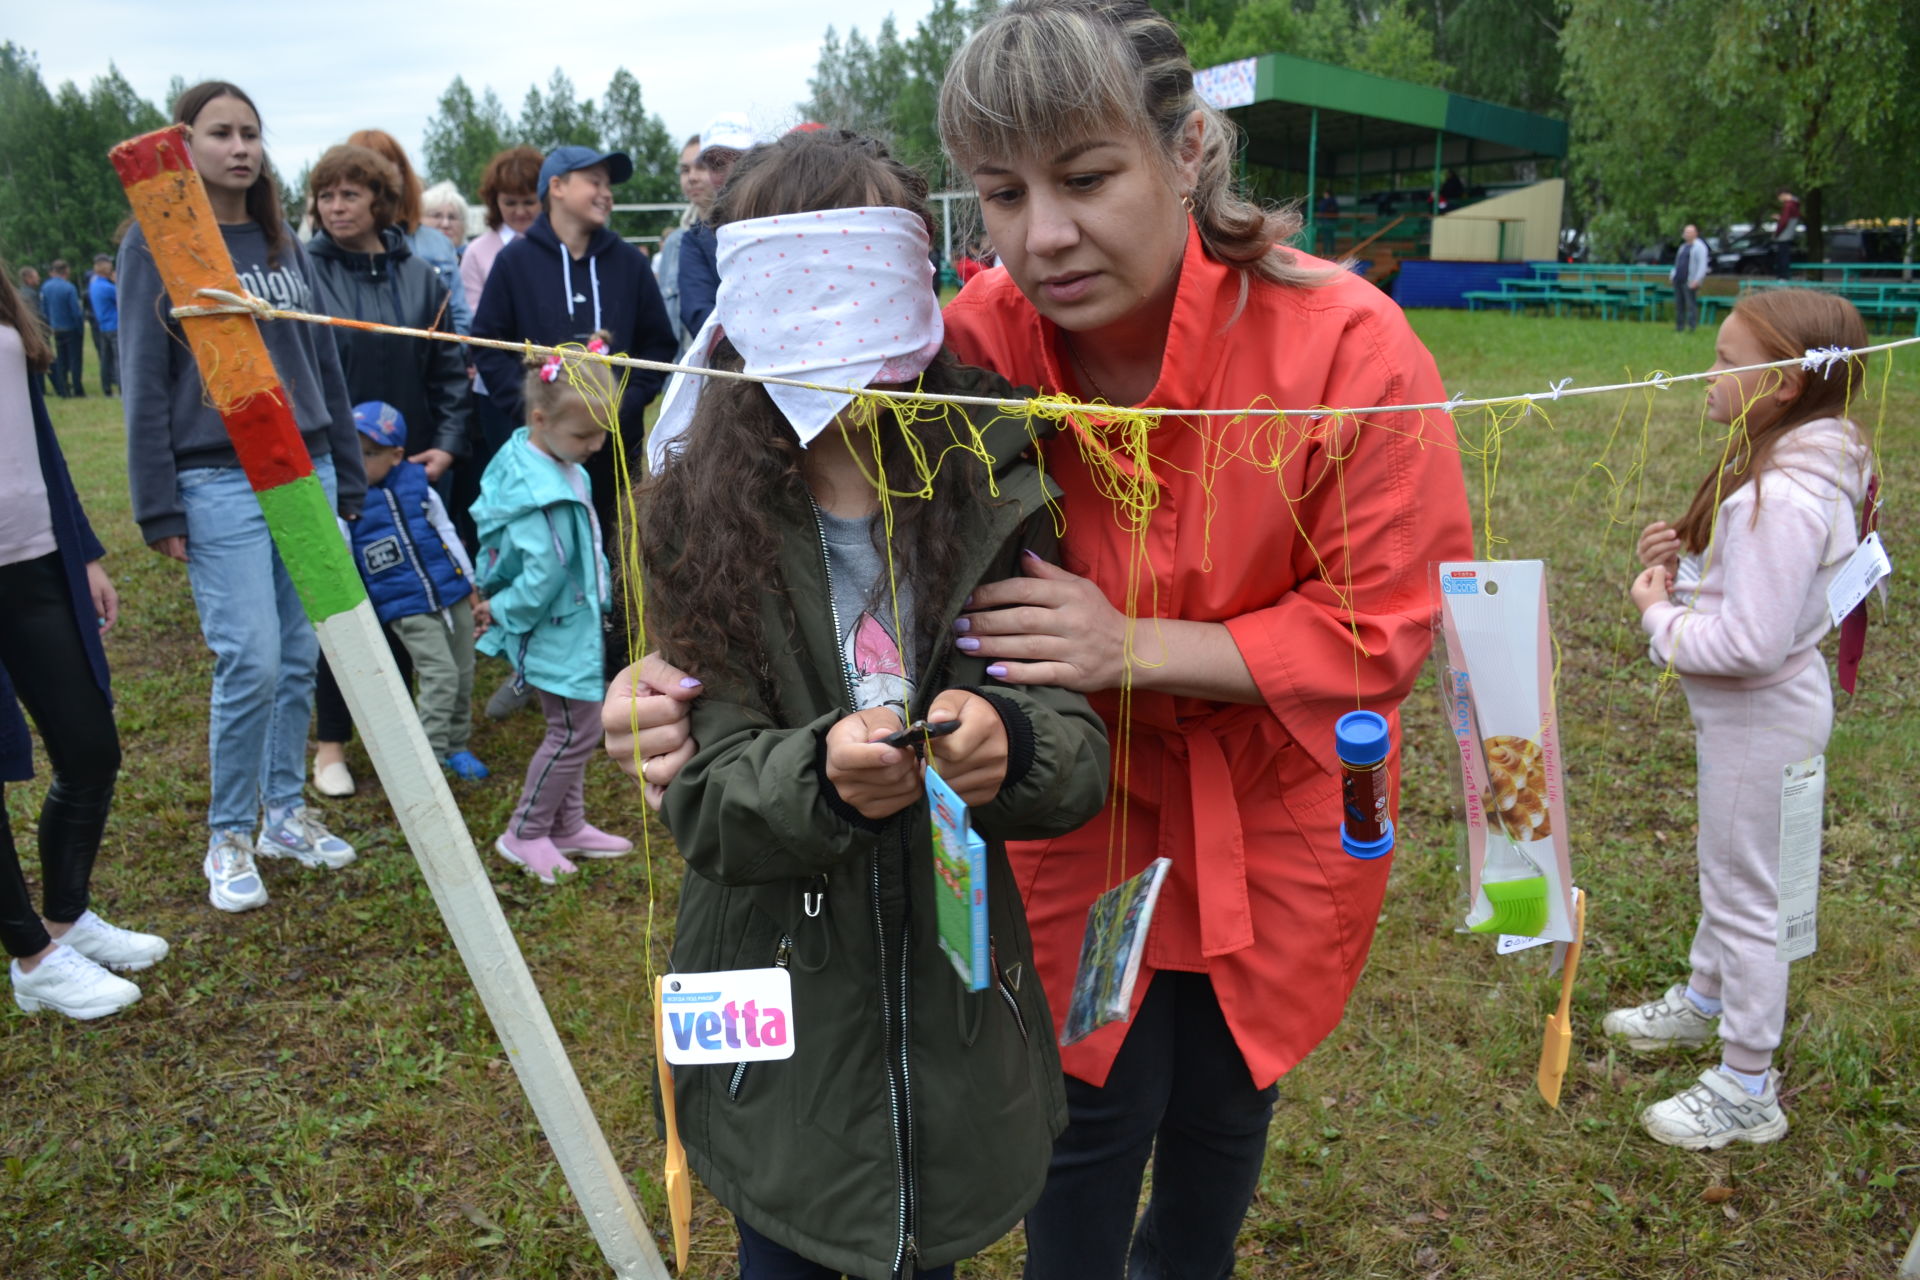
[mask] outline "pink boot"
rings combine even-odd
[[[506,860],[520,866],[549,886],[555,884],[559,875],[573,874],[578,868],[562,854],[551,839],[546,837],[526,838],[504,834],[496,840],[496,849]]]
[[[561,854],[572,854],[595,859],[621,857],[631,852],[634,846],[631,841],[603,831],[588,823],[584,823],[578,831],[564,835],[556,833],[551,838],[554,846]]]

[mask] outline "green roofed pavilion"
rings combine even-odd
[[[1357,195],[1363,178],[1414,174],[1438,188],[1443,169],[1565,160],[1570,132],[1565,121],[1424,86],[1276,52],[1208,68],[1196,74],[1196,90],[1246,130],[1246,161],[1286,173],[1305,175],[1308,194],[1333,185]],[[1307,202],[1311,245],[1314,199]]]

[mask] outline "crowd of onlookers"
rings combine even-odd
[[[85,346],[89,330],[100,370],[100,388],[103,395],[112,396],[119,390],[118,371],[119,306],[113,255],[102,252],[94,257],[91,274],[82,283],[75,283],[69,262],[57,258],[48,265],[45,275],[36,267],[24,266],[19,269],[19,289],[22,300],[49,331],[55,357],[50,371],[32,375],[44,392],[49,375],[54,393],[61,398],[84,398]]]
[[[145,229],[128,219],[115,257],[101,252],[83,284],[63,259],[4,281],[5,327],[22,342],[11,445],[37,453],[45,477],[6,489],[32,517],[0,529],[9,573],[38,573],[20,592],[45,597],[49,648],[9,653],[0,677],[40,727],[58,779],[89,778],[105,788],[66,820],[42,819],[45,915],[9,898],[2,919],[21,1000],[90,1018],[137,999],[137,987],[108,971],[141,969],[166,953],[163,939],[110,926],[86,908],[86,886],[119,762],[101,641],[118,604],[44,408],[49,381],[56,398],[83,396],[85,328],[92,327],[104,394],[124,386],[131,513],[151,549],[184,565],[214,665],[209,727],[208,898],[216,909],[245,912],[269,901],[258,858],[338,869],[356,854],[302,799],[308,781],[326,798],[355,791],[346,750],[354,725],[176,318]],[[580,778],[596,744],[604,673],[625,663],[626,637],[612,624],[605,544],[614,526],[615,451],[632,446],[663,375],[550,358],[350,328],[279,322],[261,326],[276,372],[400,668],[418,686],[417,712],[435,755],[456,783],[490,775],[470,746],[476,652],[501,657],[486,710],[499,719],[537,702],[549,724],[497,853],[549,883],[576,869],[572,858],[620,856],[630,844],[585,822]],[[611,230],[612,189],[632,176],[629,156],[577,146],[503,149],[487,164],[478,193],[485,230],[468,238],[472,209],[453,183],[423,184],[400,142],[380,129],[354,131],[317,159],[297,226],[282,216],[253,101],[236,85],[207,81],[174,104],[241,287],[283,309],[537,345],[616,351],[664,363],[681,354],[713,309],[719,280],[708,213],[735,160],[762,140],[739,114],[723,115],[684,145],[679,173],[688,209],[652,257]],[[0,722],[0,778],[31,776],[24,719]],[[56,780],[47,812],[58,813],[75,791]],[[48,687],[77,706],[45,704]],[[60,642],[77,624],[84,644]]]

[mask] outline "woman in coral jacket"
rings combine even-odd
[[[1071,1113],[1041,1202],[1028,1216],[1029,1278],[1123,1275],[1131,1251],[1133,1275],[1211,1277],[1231,1274],[1237,1231],[1258,1181],[1277,1080],[1336,1026],[1367,955],[1389,868],[1342,852],[1334,721],[1358,706],[1394,715],[1430,650],[1430,562],[1471,556],[1469,521],[1452,423],[1441,413],[1347,418],[1163,418],[1143,440],[1158,499],[1150,510],[1121,511],[1108,494],[1139,472],[1124,424],[1067,432],[1045,445],[1048,475],[1065,489],[1064,569],[1030,563],[1023,578],[980,588],[958,644],[996,661],[987,671],[1008,682],[1058,685],[1090,694],[1116,745],[1114,797],[1103,817],[1067,836],[1014,850],[1041,976],[1057,1021],[1063,1021],[1091,900],[1160,855],[1171,857],[1130,1018],[1063,1049]],[[953,350],[1017,383],[1117,405],[1186,408],[1365,406],[1445,401],[1435,365],[1396,307],[1364,279],[1278,247],[1298,226],[1242,200],[1232,189],[1233,128],[1193,92],[1192,69],[1171,24],[1141,0],[1020,0],[984,26],[953,61],[942,95],[941,134],[960,172],[971,175],[1001,266],[974,279],[944,314]],[[1156,1160],[1151,1201],[1135,1224],[1148,1153]]]
[[[1367,956],[1390,860],[1358,861],[1342,851],[1334,721],[1359,706],[1395,715],[1431,648],[1430,563],[1471,556],[1468,512],[1451,420],[1437,412],[1309,419],[1167,417],[1143,436],[1154,498],[1127,510],[1109,495],[1138,475],[1125,425],[1074,430],[1043,443],[1047,474],[1064,488],[1063,569],[1029,564],[1024,577],[979,588],[958,642],[1005,682],[1060,685],[1089,694],[1115,743],[1114,796],[1102,817],[1066,837],[1011,849],[1050,1009],[1064,1023],[1090,902],[1162,854],[1174,863],[1154,918],[1132,1016],[1062,1050],[1072,1122],[1056,1144],[1047,1190],[1027,1217],[1028,1279],[1228,1276],[1238,1230],[1258,1181],[1278,1080],[1336,1026]],[[1386,405],[1445,401],[1435,365],[1396,307],[1365,280],[1278,246],[1299,226],[1234,194],[1232,126],[1194,94],[1192,68],[1172,26],[1142,0],[1017,0],[977,32],[948,70],[940,127],[958,170],[972,177],[1001,266],[975,277],[945,312],[947,342],[960,357],[1050,394],[1165,409]],[[700,690],[652,661],[617,678],[605,709],[609,751],[658,793],[692,751],[672,712]],[[1149,1155],[1156,1172],[1144,1217],[1138,1198]]]

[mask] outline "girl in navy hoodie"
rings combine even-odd
[[[186,565],[206,642],[215,655],[209,737],[210,831],[203,865],[213,906],[230,913],[257,908],[269,899],[253,855],[292,859],[308,867],[338,868],[353,862],[356,852],[304,806],[301,791],[319,645],[218,412],[212,406],[141,229],[130,229],[120,249],[122,376],[133,515],[152,549]],[[184,91],[175,104],[174,121],[191,127],[190,152],[242,285],[279,308],[315,310],[312,267],[285,225],[263,147],[259,115],[244,91],[228,82],[206,82]],[[334,339],[317,326],[283,323],[262,326],[263,339],[320,482],[344,519],[358,518],[365,490],[357,433]]]

